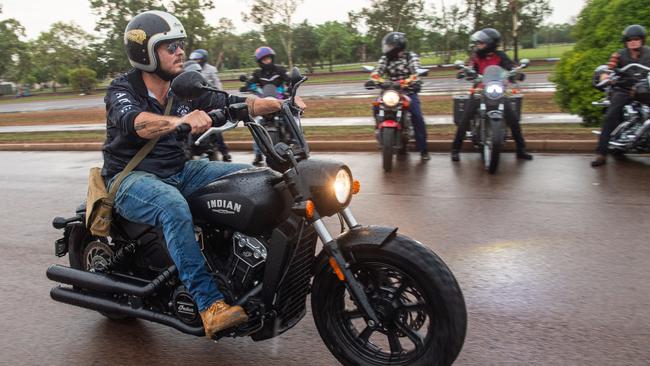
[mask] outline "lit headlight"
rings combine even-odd
[[[337,174],[334,181],[334,190],[337,201],[342,205],[344,205],[349,202],[352,194],[352,177],[347,169],[340,169]]]
[[[400,101],[400,97],[398,93],[394,91],[390,90],[385,92],[382,96],[382,101],[384,105],[391,108],[396,106],[399,102]]]
[[[485,88],[485,92],[488,98],[493,99],[498,99],[504,96],[504,89],[503,84],[499,83],[488,83]]]

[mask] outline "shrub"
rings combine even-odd
[[[68,79],[73,90],[80,91],[86,94],[90,94],[94,90],[97,83],[96,75],[96,71],[83,67],[73,69],[68,72]]]

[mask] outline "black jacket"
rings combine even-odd
[[[134,120],[140,112],[148,112],[163,115],[165,108],[154,97],[150,96],[142,78],[141,70],[133,69],[127,73],[119,76],[111,82],[104,100],[106,105],[107,119],[107,134],[103,149],[104,163],[102,173],[106,181],[124,169],[130,160],[148,140],[142,138],[137,135],[134,128]],[[168,177],[182,170],[186,160],[181,141],[177,140],[175,132],[161,136],[154,148],[136,168],[135,170],[148,172],[163,178]],[[177,116],[182,116],[193,110],[199,109],[207,111],[225,107],[227,98],[223,94],[207,93],[197,100],[185,101],[175,97],[170,115]],[[230,95],[230,103],[244,102],[245,98]],[[168,97],[174,93],[170,90]]]
[[[272,64],[273,67],[265,68],[261,68],[254,71],[252,77],[252,82],[256,84],[261,88],[268,84],[272,83],[276,86],[281,86],[289,82],[287,71],[284,67],[278,65]]]

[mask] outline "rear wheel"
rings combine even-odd
[[[391,128],[384,128],[381,133],[382,137],[382,147],[383,167],[384,171],[389,172],[392,170],[393,153],[395,141],[395,130]]]
[[[77,268],[87,271],[96,270],[102,270],[107,267],[114,255],[112,248],[104,241],[96,240],[88,243],[83,252],[81,259],[81,268]],[[99,313],[112,320],[118,320],[129,319],[129,317],[119,314],[99,311]]]
[[[312,309],[317,328],[322,338],[334,356],[344,365],[451,365],[462,348],[466,332],[467,315],[462,293],[453,275],[443,261],[431,251],[409,238],[398,236],[382,246],[369,245],[355,246],[350,253],[352,271],[361,283],[381,324],[375,328],[368,326],[362,312],[351,298],[343,282],[339,281],[329,266],[322,268],[314,279],[312,298]]]

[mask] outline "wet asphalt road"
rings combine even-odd
[[[104,107],[103,92],[95,97],[86,97],[30,102],[25,101],[0,103],[0,113],[25,112],[65,109],[76,109]],[[368,91],[363,86],[363,81],[349,83],[333,84],[312,84],[308,82],[301,87],[299,95],[303,97],[339,97],[344,98],[365,96],[370,97],[378,95],[378,91],[372,90]],[[449,94],[453,92],[466,92],[472,86],[469,82],[452,78],[426,78],[423,84],[421,95],[432,94]],[[527,75],[527,80],[521,83],[522,89],[530,91],[545,91],[550,92],[554,91],[554,84],[548,82],[548,73],[536,73]],[[241,94],[238,90],[226,90],[230,93]]]
[[[469,313],[468,335],[457,365],[648,365],[650,358],[650,157],[634,157],[625,161],[612,161],[600,170],[588,167],[589,155],[536,155],[534,162],[517,162],[511,153],[505,155],[498,174],[490,177],[481,169],[478,154],[463,154],[461,164],[452,164],[446,154],[436,155],[425,165],[413,156],[398,163],[393,173],[383,174],[378,153],[331,154],[332,158],[348,162],[363,188],[351,205],[360,223],[398,225],[402,233],[414,237],[436,251],[453,270],[465,295]],[[328,365],[337,364],[319,338],[310,314],[295,328],[273,340],[255,343],[247,339],[227,339],[215,344],[147,321],[113,322],[92,311],[61,304],[50,300],[48,291],[54,284],[45,278],[44,272],[51,263],[67,264],[67,260],[53,257],[53,243],[60,234],[49,225],[53,216],[70,214],[86,192],[87,168],[100,162],[100,153],[1,152],[0,165],[0,365],[167,365],[190,364],[236,365]],[[249,161],[251,154],[235,154],[235,161]]]

